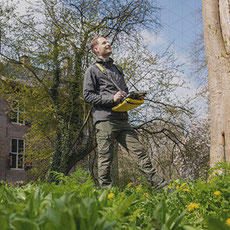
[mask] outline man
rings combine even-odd
[[[93,104],[93,108],[92,113],[96,130],[96,135],[98,146],[98,179],[101,187],[108,187],[112,185],[110,174],[110,168],[113,158],[113,146],[116,139],[128,152],[132,154],[137,161],[140,169],[148,178],[151,185],[156,188],[160,188],[166,186],[166,182],[157,174],[155,169],[152,166],[150,159],[142,145],[139,141],[135,131],[128,122],[128,116],[127,112],[115,112],[111,110],[113,106],[117,105],[123,97],[128,93],[128,89],[124,80],[124,75],[122,69],[114,64],[112,58],[109,57],[112,53],[112,48],[107,39],[100,35],[99,35],[92,40],[91,45],[92,52],[98,57],[96,62],[100,65],[92,64],[86,71],[84,79],[83,93],[84,99],[87,102]],[[121,90],[120,92],[111,80],[111,77]]]

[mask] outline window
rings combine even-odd
[[[11,144],[10,149],[9,162],[10,168],[17,169],[23,169],[24,167],[24,161],[25,145],[25,141],[22,139],[11,139]]]
[[[10,116],[11,118],[11,122],[17,124],[25,124],[25,120],[24,122],[22,115],[23,111],[23,109],[19,102],[15,101],[14,100],[11,106],[11,112]]]

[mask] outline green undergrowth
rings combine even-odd
[[[2,183],[0,187],[0,230],[36,230],[40,229],[45,230],[81,230],[138,229],[169,230],[193,230],[198,229],[221,230],[230,230],[230,164],[219,164],[216,168],[211,170],[208,181],[199,180],[192,182],[187,182],[178,180],[171,182],[170,186],[166,189],[161,191],[157,191],[147,186],[137,185],[130,183],[122,190],[116,187],[106,190],[102,190],[96,187],[90,177],[86,172],[79,170],[69,177],[63,176],[62,174],[54,173],[57,180],[60,180],[59,184],[40,182],[33,182],[21,187],[11,186],[6,183]]]

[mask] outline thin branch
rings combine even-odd
[[[181,129],[182,130],[186,131],[187,130],[183,127],[179,125],[169,121],[167,121],[161,118],[154,118],[154,119],[147,121],[140,125],[134,128],[137,129],[141,128],[141,127],[146,125],[147,124],[151,123],[155,121],[162,121],[162,122],[170,124]]]
[[[147,98],[144,100],[151,102],[155,104],[159,104],[165,106],[166,107],[170,107],[175,109],[176,108],[186,112],[189,114],[191,114],[193,113],[189,110],[185,108],[180,106],[172,105],[158,101],[155,101]]]

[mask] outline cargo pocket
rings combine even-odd
[[[98,154],[104,154],[102,155],[109,154],[112,152],[113,148],[113,141],[110,134],[105,132],[103,132],[100,130],[98,130],[96,134],[97,141],[98,147]]]

